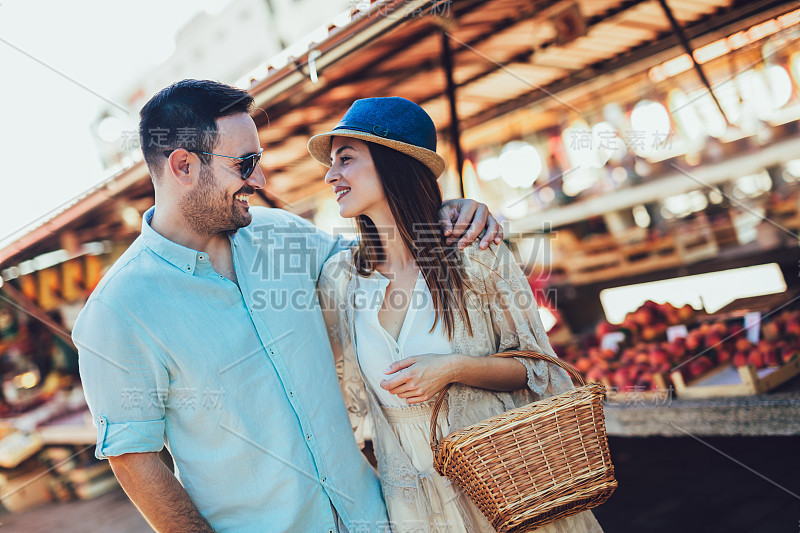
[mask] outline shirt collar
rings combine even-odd
[[[184,272],[193,275],[196,269],[197,261],[207,261],[208,257],[206,252],[202,252],[190,249],[174,242],[164,237],[152,228],[150,224],[155,210],[155,205],[145,212],[142,223],[142,230],[141,234],[145,245],[159,256]]]

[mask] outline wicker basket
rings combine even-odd
[[[603,413],[604,386],[596,383],[586,385],[579,373],[570,366],[555,358],[532,352],[504,352],[493,356],[502,357],[529,357],[546,360],[567,370],[580,385],[574,389],[512,410],[453,432],[439,441],[435,434],[435,422],[449,386],[442,391],[436,401],[432,415],[430,440],[437,472],[453,481],[480,509],[498,532],[516,532],[531,531],[557,520],[597,506],[605,502],[617,487],[609,451]]]

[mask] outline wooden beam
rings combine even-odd
[[[677,37],[671,34],[653,42],[645,44],[624,54],[588,67],[584,71],[558,81],[540,89],[535,89],[513,100],[493,107],[483,112],[464,119],[464,130],[484,123],[511,112],[537,103],[548,98],[553,94],[558,94],[569,89],[575,88],[589,82],[602,73],[609,73],[626,67],[674,48],[679,45]],[[783,8],[792,9],[797,2],[782,0],[756,0],[754,1],[738,1],[736,7],[714,15],[703,18],[685,27],[686,36],[691,39],[697,38],[759,15],[763,21],[776,15],[772,11],[781,12]],[[764,15],[770,10],[769,16]]]
[[[450,44],[450,38],[447,32],[443,31],[441,35],[442,43],[442,61],[446,82],[446,92],[450,116],[450,136],[451,146],[456,158],[456,172],[459,179],[460,193],[463,199],[465,196],[465,192],[463,176],[463,171],[464,159],[461,144],[455,85],[453,78],[453,56]]]

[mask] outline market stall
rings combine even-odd
[[[800,435],[800,307],[796,281],[800,250],[800,17],[797,2],[723,0],[481,1],[435,2],[415,0],[369,2],[270,60],[242,80],[263,112],[255,113],[268,188],[252,204],[284,207],[330,230],[347,230],[318,164],[306,154],[308,136],[331,128],[353,100],[361,97],[402,95],[421,104],[435,120],[449,168],[440,180],[446,196],[466,195],[486,202],[504,221],[508,240],[529,276],[558,354],[608,389],[608,433],[613,436]],[[143,212],[154,202],[152,185],[144,163],[138,159],[42,222],[24,231],[0,252],[0,355],[4,361],[0,410],[0,484],[7,493],[13,480],[46,479],[28,500],[3,504],[18,510],[51,498],[93,497],[114,484],[106,465],[91,460],[94,431],[86,419],[69,332],[79,310],[105,270],[138,234]],[[51,468],[63,459],[64,471]]]

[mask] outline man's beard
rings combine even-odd
[[[219,186],[211,169],[203,165],[200,171],[198,184],[189,194],[182,199],[179,205],[183,216],[192,230],[200,234],[213,235],[223,232],[232,231],[248,225],[251,221],[252,215],[238,206],[232,196],[228,197],[224,189]],[[246,185],[238,192],[254,193],[251,187]]]

